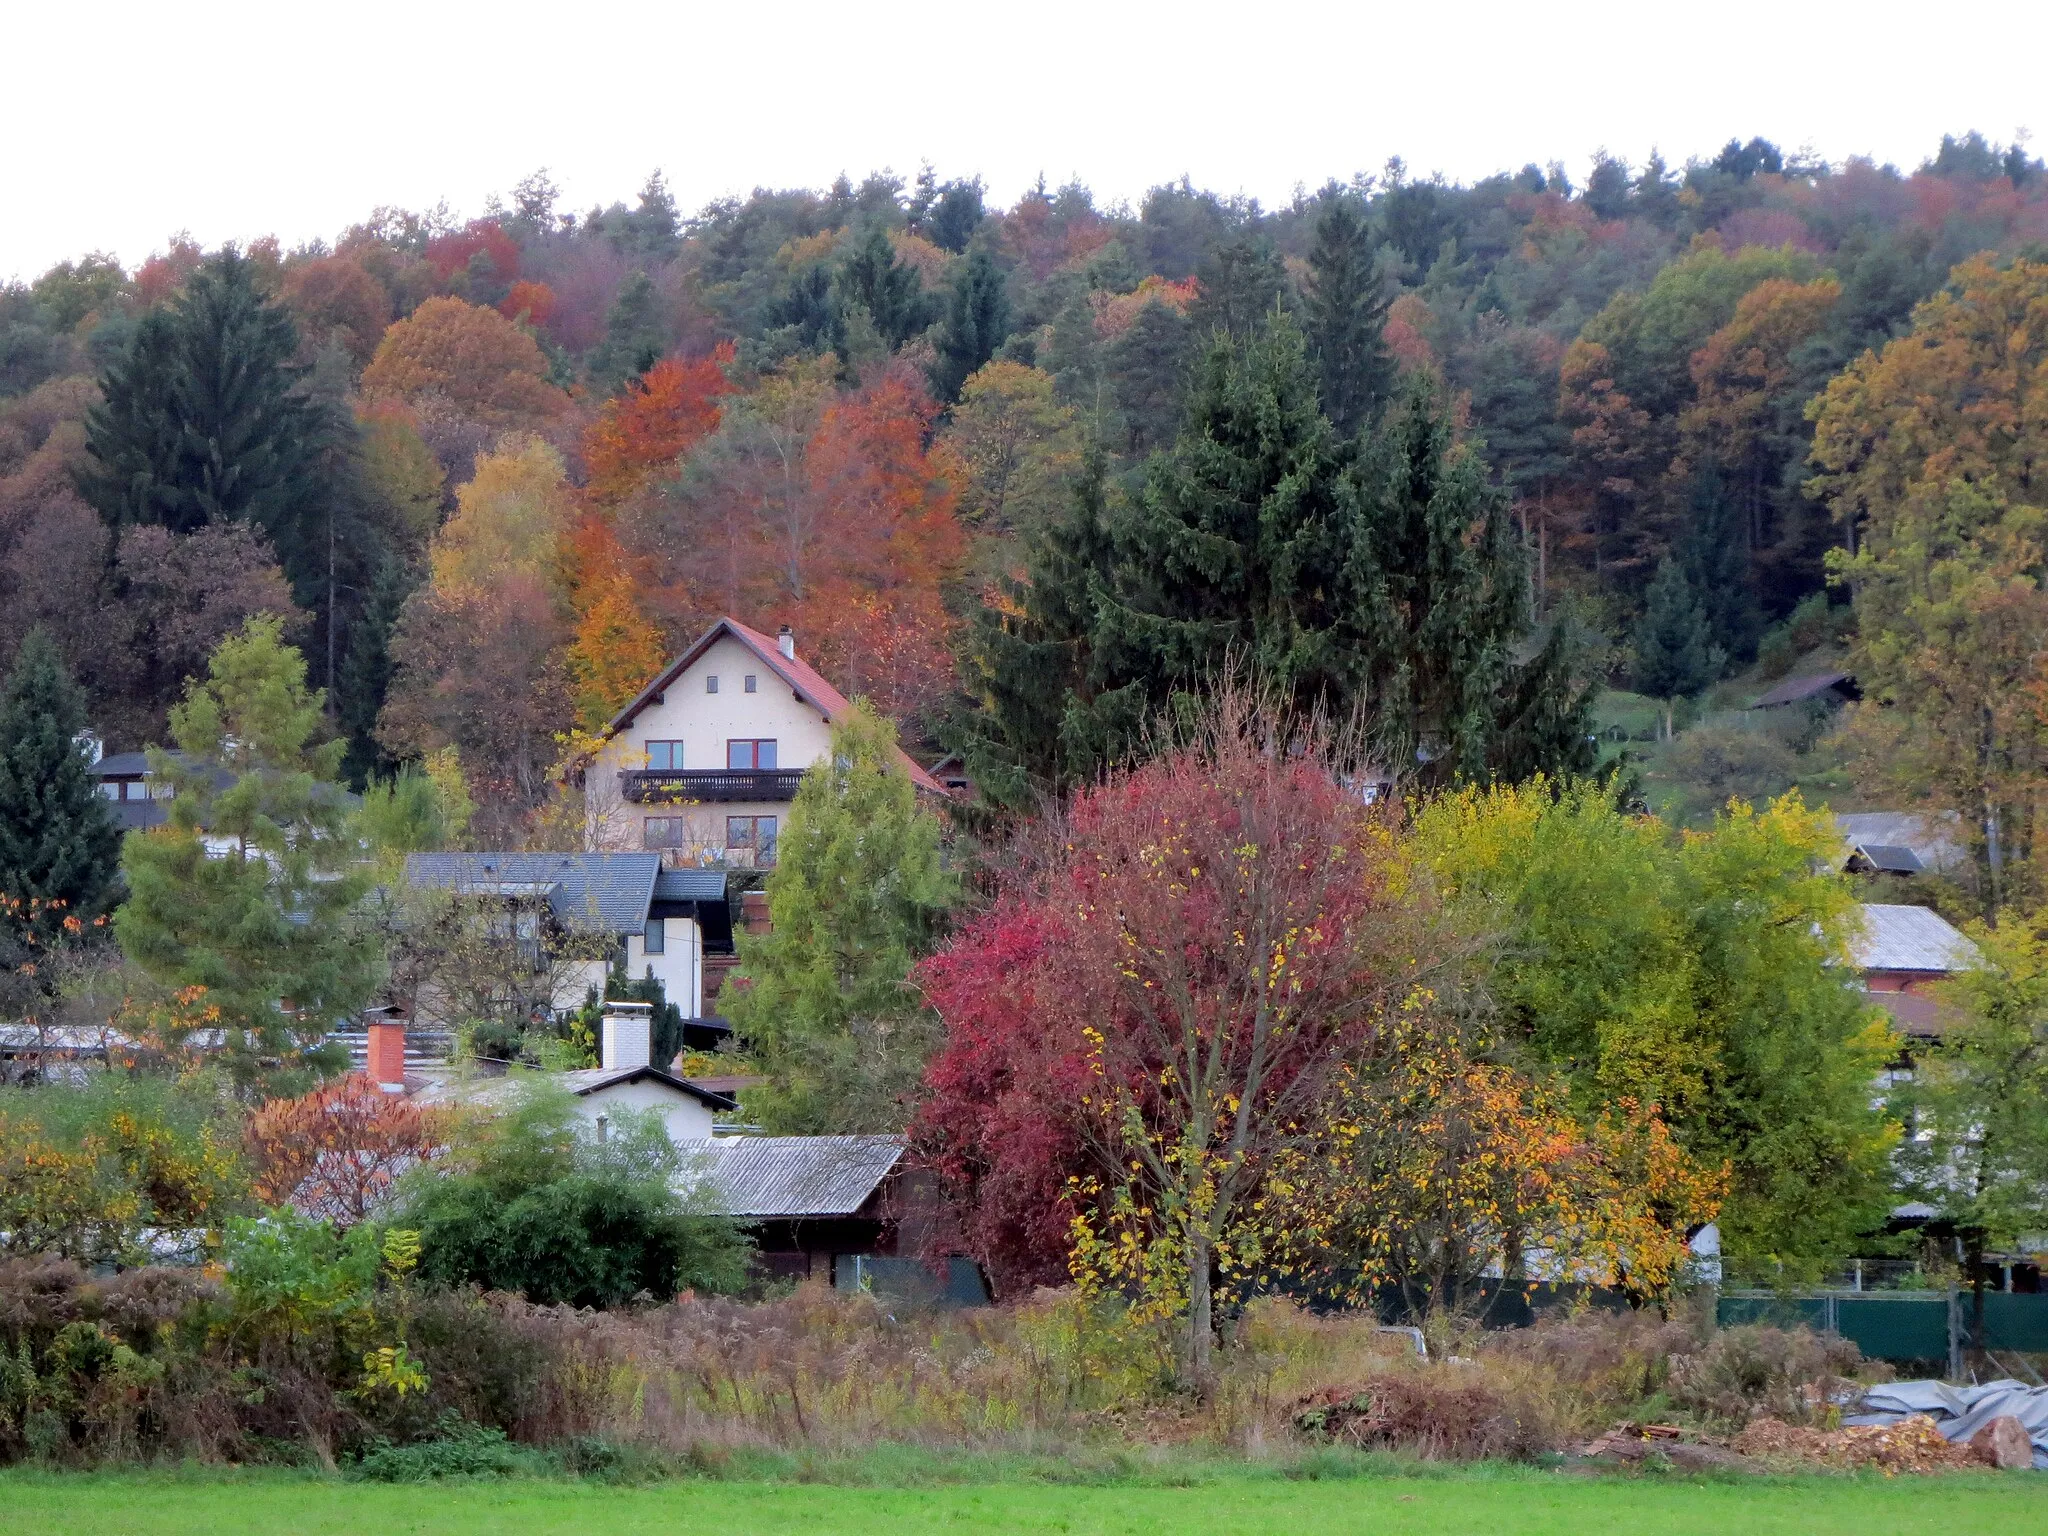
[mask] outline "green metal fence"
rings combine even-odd
[[[1942,1292],[1876,1292],[1832,1291],[1786,1295],[1761,1291],[1724,1291],[1717,1301],[1717,1320],[1724,1327],[1748,1323],[1802,1324],[1818,1330],[1834,1332],[1856,1344],[1865,1356],[1888,1361],[1943,1362],[1949,1376],[1960,1377],[1965,1349],[2048,1355],[2048,1294],[1987,1292],[1980,1297],[1965,1289]]]

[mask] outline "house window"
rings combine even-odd
[[[119,781],[102,781],[99,792],[107,799],[119,801],[122,797],[122,786]]]
[[[772,739],[728,740],[728,770],[772,770],[776,768],[776,741]]]
[[[643,951],[647,956],[665,954],[665,919],[652,917],[647,920],[644,932]]]
[[[740,865],[750,861],[757,868],[769,866],[775,862],[777,833],[777,818],[772,816],[744,817],[727,817],[727,853],[729,861]]]
[[[649,769],[656,771],[680,771],[684,768],[683,742],[674,740],[661,741],[648,741],[646,745]]]
[[[717,675],[707,675],[706,682],[706,690],[707,694],[716,694],[718,690],[719,679]]]
[[[744,678],[744,693],[752,694],[757,691],[757,674],[747,674]]]
[[[680,848],[686,844],[686,819],[678,816],[655,816],[645,818],[643,833],[643,848],[653,850]]]

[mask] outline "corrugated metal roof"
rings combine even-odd
[[[1876,843],[1859,843],[1855,849],[1874,869],[1883,872],[1909,874],[1922,872],[1924,865],[1909,846]]]
[[[901,1140],[890,1136],[837,1135],[805,1137],[735,1137],[683,1144],[685,1151],[700,1156],[701,1178],[708,1180],[717,1214],[758,1219],[851,1216],[871,1197],[904,1154]]]
[[[581,853],[478,852],[474,853],[408,855],[404,874],[409,885],[491,893],[521,884],[546,889],[550,907],[565,924],[621,934],[644,930],[662,860],[657,852]]]
[[[1950,972],[1975,966],[1980,958],[1977,948],[1966,936],[1928,907],[1867,903],[1859,908],[1863,924],[1850,943],[1850,960],[1859,970],[1872,971]]]

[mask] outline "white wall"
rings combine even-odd
[[[657,1083],[644,1081],[608,1087],[579,1097],[576,1101],[578,1111],[585,1119],[594,1123],[600,1116],[615,1115],[620,1109],[653,1110],[661,1115],[671,1139],[680,1142],[711,1137],[714,1120],[713,1111],[697,1099]]]
[[[777,770],[802,770],[829,753],[831,728],[820,711],[797,699],[792,689],[748,648],[729,635],[723,636],[667,687],[661,702],[650,704],[599,752],[586,774],[587,842],[593,850],[631,851],[643,847],[643,824],[647,815],[683,815],[691,824],[690,849],[718,859],[725,845],[725,818],[730,815],[787,815],[787,803],[751,805],[706,802],[669,808],[623,802],[617,773],[647,768],[647,741],[682,741],[684,770],[726,770],[728,741],[770,739],[777,741]],[[750,673],[757,679],[757,692],[746,694],[743,684]],[[719,677],[719,693],[706,693],[706,678]]]

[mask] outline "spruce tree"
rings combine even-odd
[[[1396,372],[1394,360],[1383,338],[1388,302],[1374,270],[1377,245],[1365,212],[1353,195],[1333,186],[1324,192],[1309,258],[1311,280],[1304,307],[1310,352],[1319,370],[1322,408],[1340,434],[1349,437],[1368,425],[1393,395]]]
[[[940,856],[941,829],[900,767],[893,727],[862,705],[833,727],[831,752],[806,771],[779,843],[777,863],[766,884],[772,928],[739,938],[740,969],[727,993],[733,1029],[767,1072],[768,1084],[746,1106],[770,1129],[787,1135],[901,1130],[937,1033],[908,977],[917,956],[931,945],[958,891]]]
[[[80,491],[110,525],[157,523],[179,533],[229,518],[249,521],[270,535],[292,571],[292,552],[316,542],[308,531],[318,520],[321,480],[311,469],[319,427],[314,408],[298,389],[297,334],[287,311],[263,298],[249,261],[230,246],[201,266],[172,303],[143,317],[127,350],[101,378],[103,401],[87,414],[87,463],[79,477]]]
[[[937,336],[936,357],[932,370],[932,388],[940,401],[949,404],[957,400],[966,380],[993,357],[1009,333],[1011,312],[1003,275],[986,250],[977,248],[959,268],[949,295],[942,326]]]
[[[38,627],[25,638],[0,698],[0,896],[23,905],[8,905],[0,915],[16,938],[45,949],[61,940],[66,917],[88,923],[104,913],[115,897],[121,836],[76,741],[87,725],[84,701],[48,635]]]
[[[1645,611],[1636,635],[1634,677],[1639,691],[1664,703],[1664,735],[1671,738],[1673,707],[1677,699],[1698,693],[1719,675],[1724,657],[1713,645],[1706,613],[1680,561],[1667,557],[1660,565],[1647,593]]]
[[[1264,326],[1276,310],[1285,308],[1290,291],[1285,267],[1268,240],[1250,229],[1216,248],[1196,271],[1202,295],[1189,314],[1199,335],[1219,331],[1236,341],[1244,341]]]
[[[891,352],[930,323],[930,308],[916,268],[897,260],[885,226],[874,222],[840,267],[834,279],[835,298],[841,312],[856,306],[864,307]]]
[[[591,382],[608,393],[615,392],[658,362],[670,348],[671,332],[664,303],[646,271],[635,271],[621,285],[606,315],[606,335],[590,355]]]
[[[1708,468],[1695,475],[1690,494],[1691,524],[1677,554],[1688,581],[1705,615],[1710,642],[1729,658],[1745,664],[1752,659],[1764,625],[1752,575],[1749,542],[1743,514],[1720,474]]]

